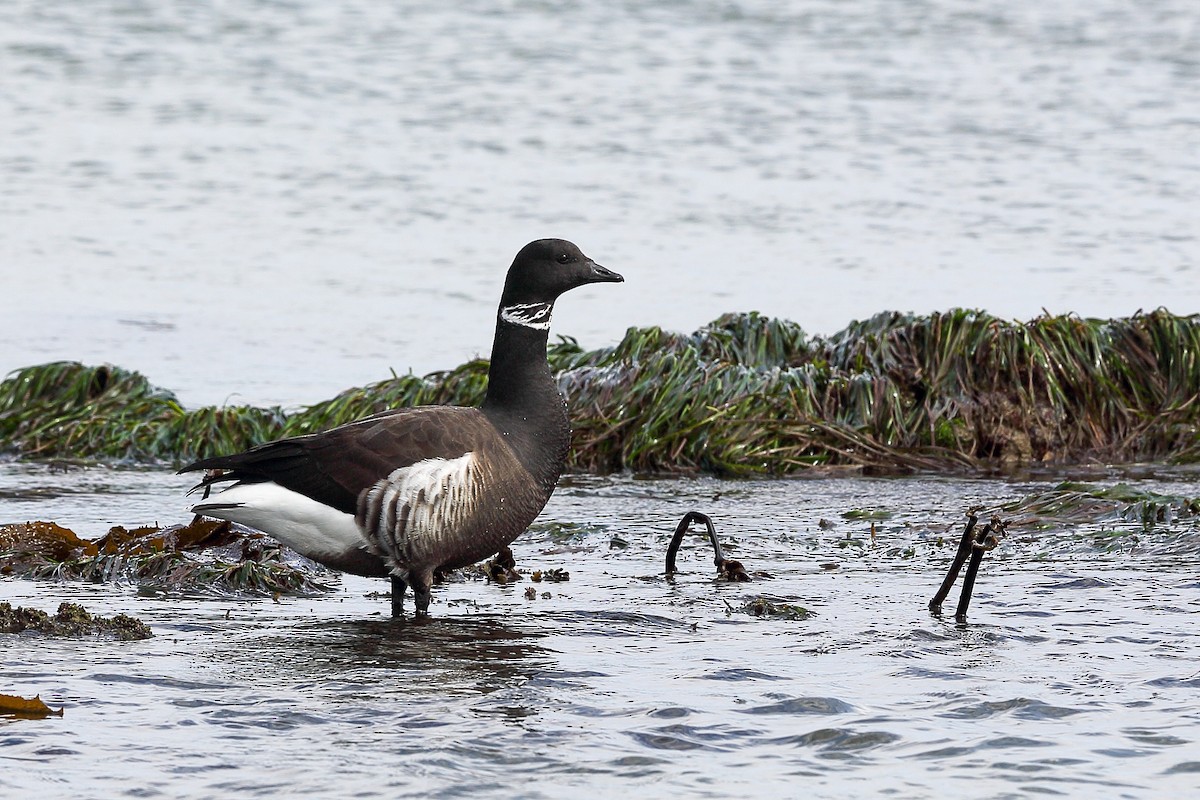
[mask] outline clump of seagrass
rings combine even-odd
[[[1086,523],[1132,523],[1147,531],[1179,521],[1195,524],[1200,522],[1200,498],[1164,494],[1121,484],[1106,486],[1067,481],[1045,490],[1031,494],[1005,505],[1003,509],[1011,518],[1010,526],[1043,528]]]
[[[186,461],[216,452],[235,451],[280,435],[285,414],[278,408],[230,407],[208,407],[186,412],[172,393],[154,386],[139,373],[112,366],[89,367],[73,362],[56,362],[14,371],[0,385],[0,448],[35,457],[74,457],[140,461]]]
[[[568,467],[577,471],[708,472],[728,475],[787,474],[826,464],[883,470],[987,470],[1045,464],[1155,460],[1200,462],[1200,315],[1176,316],[1162,310],[1111,320],[1046,315],[1022,324],[960,309],[926,316],[883,313],[826,338],[808,337],[797,324],[752,313],[726,315],[690,334],[669,333],[655,327],[631,329],[617,346],[588,352],[566,337],[550,347],[549,360],[568,402],[575,434]],[[477,405],[486,390],[487,362],[477,359],[445,373],[396,376],[286,416],[280,408],[228,407],[184,411],[171,393],[152,387],[140,375],[117,368],[61,363],[18,370],[0,384],[0,448],[25,455],[179,461],[240,449],[281,436],[313,432],[392,407],[423,404]]]
[[[77,638],[94,636],[109,637],[124,641],[148,639],[153,635],[149,627],[136,618],[123,614],[117,614],[110,618],[94,616],[78,604],[62,602],[53,617],[42,610],[13,607],[7,602],[0,602],[0,633],[17,634],[29,631],[53,637]]]
[[[231,523],[212,520],[196,520],[189,524],[160,528],[155,526],[127,529],[118,525],[96,541],[81,539],[71,531],[48,521],[0,525],[0,574],[31,579],[131,583],[144,590],[223,596],[243,594],[259,596],[315,594],[331,590],[327,570],[290,551],[265,535]]]

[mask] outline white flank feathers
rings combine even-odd
[[[354,517],[270,481],[232,485],[209,500],[191,507],[193,513],[240,523],[264,532],[306,556],[319,560],[323,556],[334,556],[364,545]],[[237,503],[237,507],[225,508],[221,506]]]
[[[526,303],[501,307],[500,318],[507,322],[538,330],[548,330],[550,326],[553,303]]]
[[[370,550],[385,559],[391,567],[403,570],[412,562],[432,553],[446,550],[446,540],[476,511],[483,488],[479,463],[471,451],[455,459],[430,458],[394,471],[360,496],[358,518]]]

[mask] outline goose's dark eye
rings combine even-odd
[[[558,255],[556,259],[558,263],[563,264],[568,263],[573,260],[571,256],[566,253]]]

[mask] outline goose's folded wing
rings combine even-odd
[[[241,453],[198,460],[179,471],[220,470],[224,472],[205,477],[200,486],[229,481],[254,482],[271,481],[345,513],[354,514],[360,493],[396,470],[430,458],[454,459],[483,446],[497,436],[496,430],[477,408],[431,406],[394,410],[320,433],[266,443]]]

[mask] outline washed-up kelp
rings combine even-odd
[[[631,329],[616,347],[585,351],[567,337],[551,345],[548,358],[568,401],[575,434],[569,468],[577,471],[708,472],[727,475],[791,473],[819,465],[850,465],[887,470],[983,470],[1024,465],[1155,460],[1200,461],[1200,316],[1176,316],[1162,310],[1113,321],[1049,315],[1021,324],[968,309],[923,316],[888,313],[852,325],[829,338],[809,337],[797,324],[752,313],[723,316],[688,336],[651,327]],[[244,448],[277,437],[313,432],[392,407],[422,404],[478,404],[486,388],[487,361],[474,360],[448,372],[393,377],[288,415],[281,408],[211,407],[190,411],[138,374],[117,368],[58,363],[15,371],[0,386],[0,449],[28,456],[181,461]]]
[[[0,633],[15,634],[29,632],[35,632],[46,636],[75,638],[97,636],[110,637],[125,641],[146,639],[153,635],[149,627],[136,618],[121,613],[109,618],[94,616],[78,604],[62,602],[54,616],[39,610],[12,606],[7,602],[0,602]]]
[[[70,530],[46,521],[0,525],[0,574],[27,578],[131,583],[144,591],[228,596],[310,595],[332,590],[332,574],[262,534],[226,521],[200,520],[187,525],[127,529],[118,525],[96,541],[81,539]]]
[[[28,698],[0,693],[0,716],[29,719],[39,719],[49,716],[63,716],[64,711],[61,707],[56,711],[47,706],[39,696]]]

